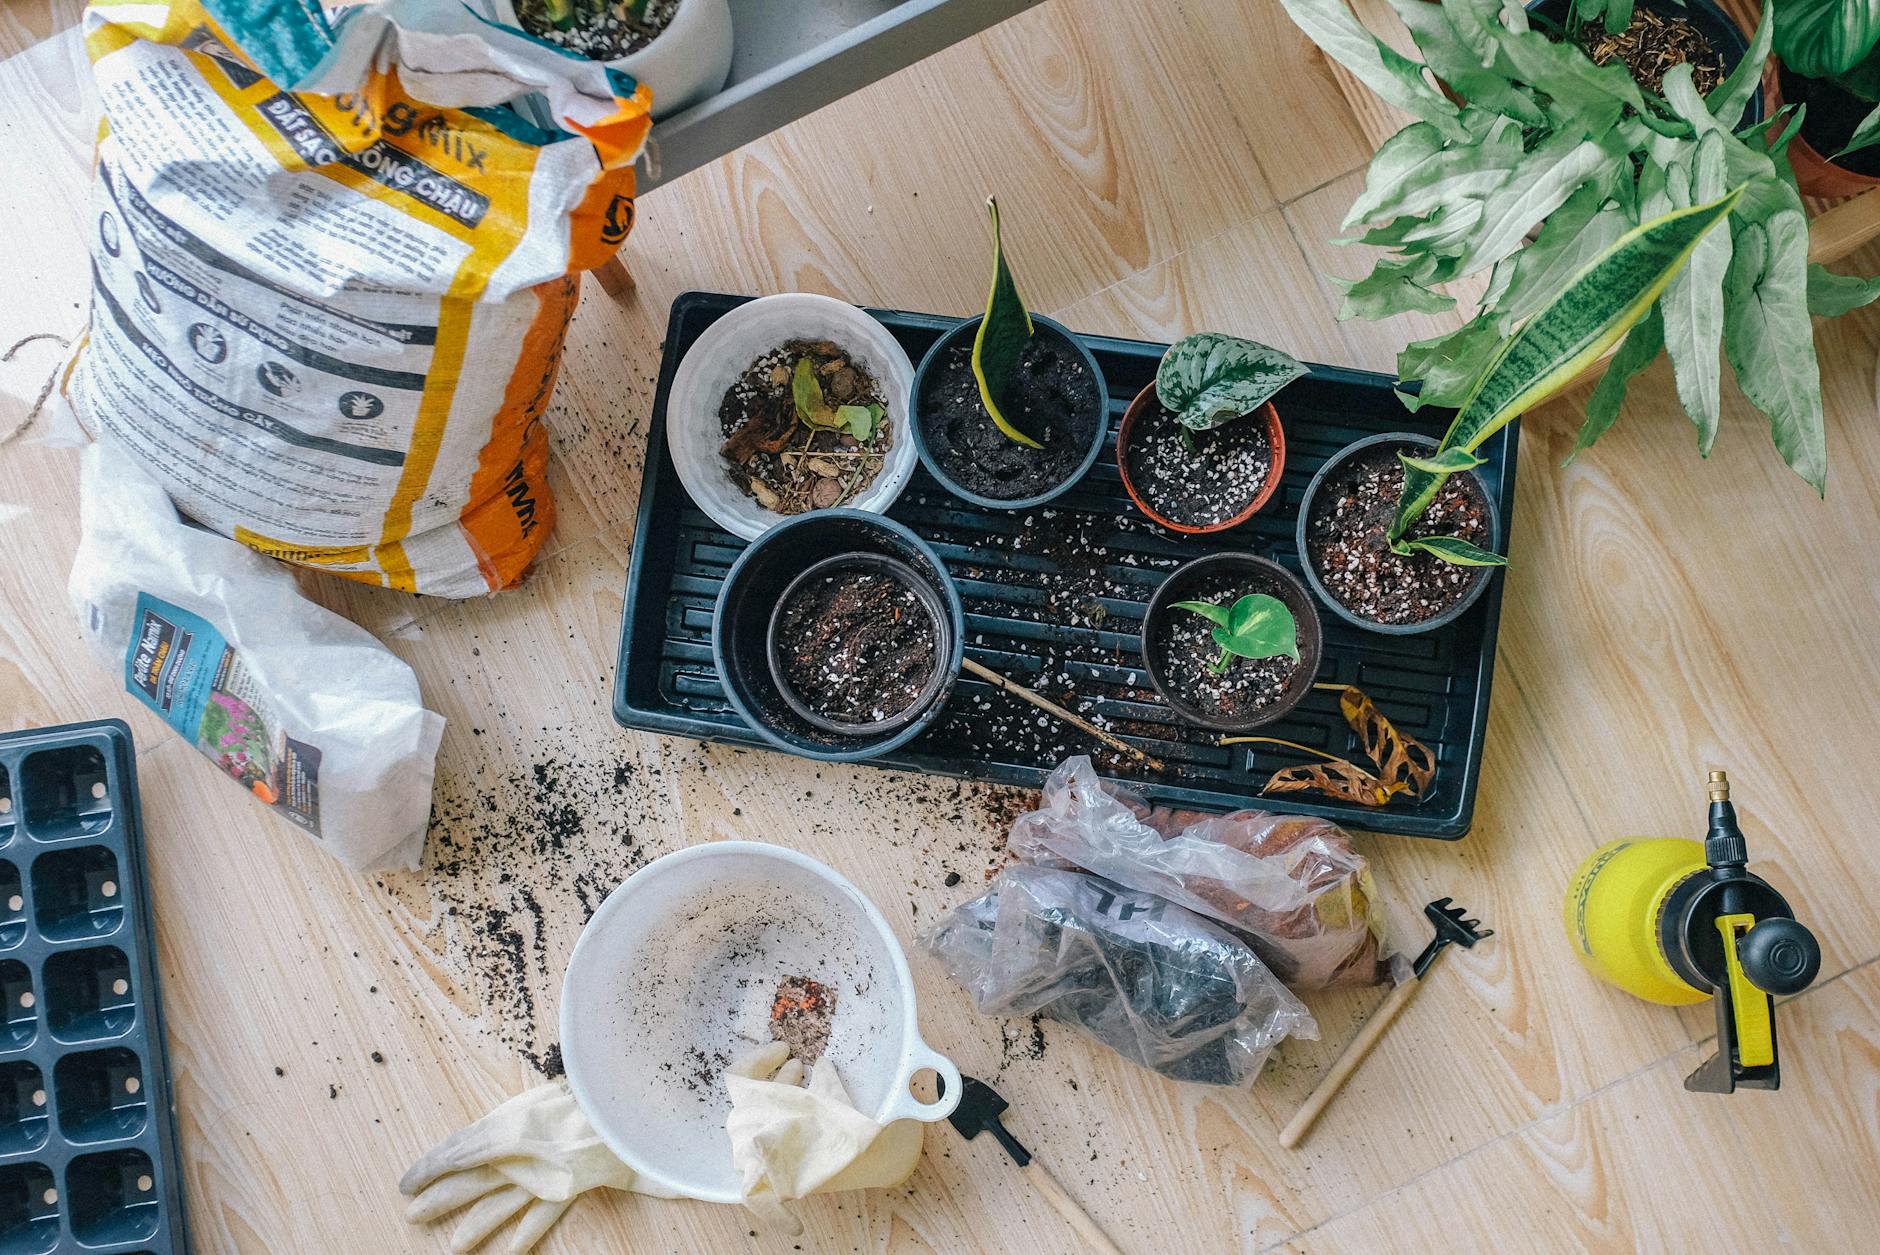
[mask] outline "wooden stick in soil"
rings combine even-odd
[[[1167,769],[1162,761],[1027,688],[1006,678],[969,657],[962,657],[962,668],[983,680],[1022,699],[1094,737],[1104,744],[1141,762],[1152,771],[1162,772]]]

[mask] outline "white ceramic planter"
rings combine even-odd
[[[667,399],[666,420],[669,452],[681,480],[692,499],[722,527],[748,541],[784,517],[761,506],[731,478],[720,452],[724,437],[718,411],[726,391],[757,358],[791,339],[829,339],[847,351],[873,375],[881,389],[893,439],[884,466],[867,489],[845,505],[877,514],[885,513],[905,488],[919,461],[908,418],[914,371],[905,352],[887,329],[861,309],[827,296],[793,292],[761,298],[733,309],[705,330],[680,361]]]
[[[902,1118],[934,1122],[952,1113],[962,1092],[958,1069],[919,1037],[913,983],[901,947],[882,915],[852,883],[829,867],[797,851],[757,842],[724,841],[687,848],[651,862],[616,888],[587,924],[570,959],[561,997],[560,1032],[569,1085],[583,1112],[611,1150],[649,1184],[684,1197],[735,1204],[742,1196],[726,1133],[729,1100],[716,1072],[722,1061],[769,1039],[769,1012],[780,979],[793,975],[810,976],[838,992],[832,1030],[819,1066],[834,1066],[858,1109],[885,1124]],[[944,1100],[923,1104],[908,1090],[911,1076],[930,1068],[944,1080]]]
[[[723,89],[732,63],[733,29],[728,0],[682,0],[673,19],[662,33],[639,52],[604,63],[649,86],[653,94],[652,114],[655,121],[678,112]],[[519,28],[513,0],[488,0],[494,21]]]

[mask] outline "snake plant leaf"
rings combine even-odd
[[[994,244],[993,271],[985,311],[975,336],[972,355],[972,367],[985,408],[1001,432],[1014,442],[1036,449],[1042,449],[1041,434],[1022,430],[1001,409],[1006,387],[1034,330],[1033,321],[1019,294],[1003,252],[999,213],[995,197],[987,200]]]
[[[1167,349],[1156,371],[1155,386],[1158,400],[1189,430],[1207,430],[1254,411],[1287,385],[1306,374],[1308,368],[1287,353],[1264,344],[1219,333],[1207,332],[1186,336]]]
[[[1729,231],[1711,231],[1699,241],[1686,266],[1671,280],[1660,301],[1664,344],[1672,362],[1679,399],[1698,432],[1699,454],[1708,457],[1718,429],[1721,403],[1721,348],[1724,323],[1723,286],[1733,250]],[[1687,178],[1681,165],[1669,185],[1672,203],[1680,208],[1717,199],[1726,191],[1723,151],[1726,137],[1715,131],[1704,134],[1691,157]]]
[[[1373,36],[1354,16],[1343,0],[1280,0],[1288,15],[1322,50],[1384,101],[1436,127],[1446,140],[1460,143],[1469,137],[1457,120],[1458,108],[1425,79],[1421,66]]]
[[[1487,460],[1466,449],[1454,447],[1440,450],[1426,457],[1398,453],[1399,460],[1407,467],[1434,475],[1445,475],[1473,469],[1485,464]]]
[[[1509,284],[1489,306],[1511,325],[1527,318],[1554,293],[1636,223],[1602,186],[1589,184],[1580,188],[1550,216],[1533,243],[1517,254]]]
[[[1562,463],[1570,464],[1580,451],[1590,446],[1616,422],[1630,379],[1654,362],[1664,347],[1663,325],[1659,309],[1655,308],[1631,329],[1593,391],[1586,408],[1584,421],[1574,446]]]
[[[1706,103],[1713,116],[1733,128],[1741,118],[1753,95],[1760,90],[1766,64],[1772,45],[1775,4],[1765,4],[1760,6],[1758,24],[1746,53],[1731,72],[1706,98]],[[1780,0],[1784,7],[1791,0]]]
[[[1809,311],[1812,315],[1834,317],[1865,306],[1880,297],[1880,276],[1866,279],[1835,273],[1818,264],[1811,264],[1808,271],[1807,300]]]
[[[1550,398],[1622,337],[1655,303],[1706,233],[1729,216],[1743,194],[1740,187],[1715,202],[1665,214],[1627,232],[1562,289],[1541,310],[1510,335],[1482,373],[1440,446],[1474,450],[1525,410]],[[1444,477],[1406,469],[1404,495],[1388,536],[1397,541],[1436,497]]]
[[[1796,73],[1812,78],[1827,78],[1853,68],[1880,42],[1880,0],[1780,0],[1775,13],[1774,47],[1784,66]]]
[[[1505,557],[1475,545],[1459,537],[1449,536],[1432,536],[1404,539],[1395,546],[1411,552],[1427,552],[1451,564],[1466,566],[1504,566],[1507,562]]]

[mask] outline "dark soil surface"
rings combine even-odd
[[[1217,674],[1211,669],[1222,649],[1210,636],[1214,625],[1198,613],[1170,608],[1151,626],[1149,646],[1163,661],[1164,680],[1178,697],[1213,717],[1236,721],[1255,718],[1259,711],[1277,702],[1301,663],[1284,656],[1265,659],[1233,658],[1225,672]],[[1243,575],[1214,574],[1181,591],[1180,600],[1202,601],[1227,606],[1250,592],[1276,593],[1265,581]]]
[[[894,577],[876,573],[836,573],[816,579],[796,590],[783,606],[778,627],[778,641],[784,679],[806,706],[834,722],[860,724],[879,722],[906,710],[921,694],[936,667],[935,624],[916,593]]]
[[[957,484],[976,494],[998,500],[1024,500],[1048,492],[1076,474],[1093,442],[1103,400],[1082,356],[1050,329],[1040,325],[1024,349],[1003,407],[1014,425],[1025,431],[1043,432],[1043,450],[1031,449],[1007,438],[995,425],[981,400],[971,362],[972,338],[961,336],[926,375],[919,407],[927,447],[936,461]]]
[[[1405,478],[1393,446],[1370,447],[1321,483],[1306,526],[1306,552],[1325,590],[1349,611],[1372,622],[1395,625],[1423,623],[1457,605],[1478,579],[1488,579],[1492,569],[1458,566],[1421,552],[1405,557],[1392,552],[1385,537],[1398,508]],[[1455,535],[1485,548],[1489,543],[1489,518],[1484,491],[1474,474],[1450,475],[1434,503],[1410,529],[1409,536]]]
[[[1876,106],[1830,82],[1802,77],[1783,69],[1780,75],[1780,88],[1785,103],[1806,108],[1800,133],[1816,151],[1839,167],[1861,175],[1880,177],[1880,145],[1873,145],[1839,157],[1834,156],[1852,137],[1859,124]]]
[[[1616,35],[1608,32],[1602,20],[1582,24],[1574,33],[1573,40],[1597,66],[1617,62],[1625,65],[1638,86],[1662,96],[1664,74],[1675,65],[1690,63],[1697,92],[1706,95],[1720,85],[1726,75],[1723,56],[1697,26],[1684,17],[1666,17],[1641,4],[1635,7],[1629,27]]]
[[[1215,526],[1242,513],[1260,494],[1271,471],[1272,452],[1264,418],[1258,412],[1203,432],[1193,432],[1192,450],[1177,416],[1159,404],[1147,407],[1132,427],[1126,462],[1131,484],[1151,508],[1170,521],[1197,527]]]
[[[882,469],[893,440],[892,415],[888,415],[879,383],[839,346],[829,341],[791,340],[760,357],[748,367],[723,397],[718,414],[725,439],[720,452],[734,481],[765,508],[787,515],[842,505],[867,489]],[[812,362],[829,406],[882,404],[885,410],[879,426],[864,443],[849,433],[811,427],[799,419],[791,383],[797,361],[806,357]]]
[[[517,19],[526,32],[566,50],[597,61],[615,60],[643,49],[663,32],[675,16],[682,0],[647,0],[641,21],[628,15],[629,6],[616,0],[572,0],[575,19],[567,29],[558,29],[548,16],[543,0],[517,0]]]

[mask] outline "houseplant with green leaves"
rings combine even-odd
[[[1708,96],[1697,92],[1686,64],[1665,73],[1662,94],[1645,92],[1621,65],[1596,66],[1581,50],[1528,27],[1524,10],[1492,0],[1390,0],[1423,57],[1420,63],[1373,37],[1339,0],[1281,0],[1291,17],[1322,49],[1378,95],[1415,119],[1380,147],[1344,224],[1352,238],[1390,250],[1364,278],[1348,283],[1341,317],[1446,312],[1457,304],[1444,285],[1471,279],[1484,285],[1472,315],[1456,330],[1408,345],[1397,358],[1407,405],[1461,406],[1514,330],[1552,299],[1589,261],[1640,224],[1741,190],[1724,231],[1710,232],[1627,334],[1588,403],[1578,449],[1592,443],[1616,418],[1629,381],[1663,352],[1671,357],[1677,392],[1707,455],[1720,422],[1722,359],[1728,358],[1741,391],[1769,418],[1774,443],[1792,468],[1820,492],[1827,474],[1819,375],[1809,313],[1840,313],[1880,296],[1880,284],[1809,266],[1806,217],[1785,151],[1799,122],[1791,110],[1740,132],[1731,129],[1758,85],[1773,33],[1767,8],[1742,62]]]
[[[1880,6],[1865,0],[1772,0],[1767,7],[1773,10],[1773,47],[1781,65],[1781,95],[1803,113],[1796,167],[1803,191],[1817,195],[1847,195],[1880,182],[1880,50]]]

